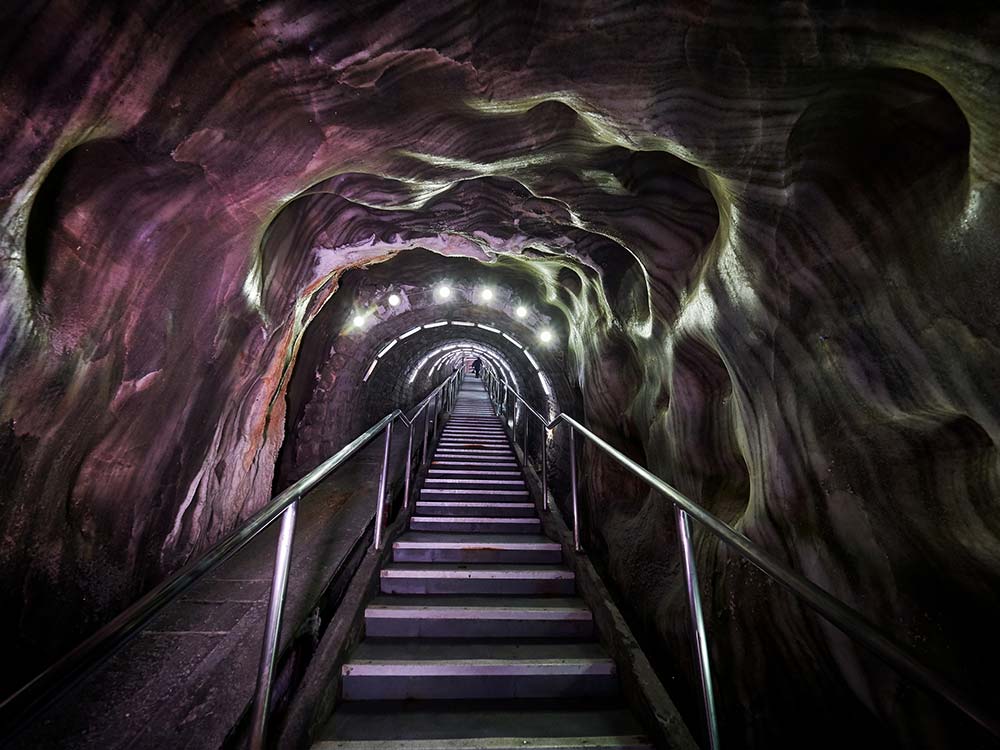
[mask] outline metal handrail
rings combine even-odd
[[[577,505],[577,478],[575,468],[575,433],[579,433],[649,486],[668,497],[674,503],[685,566],[685,575],[695,641],[695,649],[701,675],[702,691],[711,749],[719,748],[718,724],[708,656],[707,638],[688,518],[692,517],[739,554],[783,586],[805,604],[911,681],[947,701],[995,736],[1000,737],[1000,720],[954,682],[925,665],[905,648],[894,641],[854,608],[768,554],[764,549],[614,447],[573,418],[562,412],[547,422],[514,388],[492,372],[486,374],[487,391],[499,414],[507,415],[507,394],[511,393],[537,417],[546,431],[564,423],[569,427],[574,538],[576,551],[582,551],[579,539],[579,513]],[[546,440],[541,445],[543,473],[545,469]],[[543,494],[546,482],[543,475]],[[547,497],[542,503],[547,508]]]
[[[398,420],[406,424],[409,434],[403,507],[408,507],[412,465],[412,428],[422,412],[424,416],[424,451],[420,464],[425,463],[430,406],[434,402],[435,435],[440,412],[451,410],[465,373],[459,369],[434,389],[415,408],[411,418],[398,409],[391,412],[274,498],[236,530],[205,553],[149,592],[0,704],[0,740],[20,729],[61,694],[93,672],[128,641],[166,605],[245,546],[278,518],[282,519],[252,715],[251,747],[258,750],[264,747],[266,721],[288,575],[297,501],[374,439],[383,430],[387,431],[375,518],[375,548],[381,548],[387,489],[387,468],[393,423]]]

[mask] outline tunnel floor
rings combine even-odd
[[[615,662],[595,636],[592,612],[576,591],[575,573],[564,564],[562,546],[542,534],[540,517],[513,448],[479,380],[466,380],[435,451],[407,530],[393,543],[392,560],[380,570],[380,591],[365,610],[366,637],[343,666],[340,676],[344,701],[321,733],[314,750],[361,750],[377,742],[380,748],[448,747],[453,748],[652,748],[635,719],[623,704]]]

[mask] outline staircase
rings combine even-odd
[[[646,749],[652,747],[620,696],[615,664],[594,637],[592,613],[575,592],[574,573],[562,564],[562,547],[542,534],[541,523],[513,450],[479,380],[467,380],[435,452],[407,531],[393,545],[392,562],[381,570],[380,591],[365,611],[366,637],[342,668],[342,700],[313,750],[438,749],[443,750],[537,748]]]

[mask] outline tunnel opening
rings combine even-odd
[[[338,280],[338,286],[306,328],[287,388],[286,426],[275,479],[276,490],[287,485],[394,408],[412,405],[449,374],[440,365],[442,358],[428,359],[443,347],[464,345],[488,354],[509,374],[532,404],[564,403],[572,389],[564,376],[563,349],[570,327],[562,311],[549,303],[538,276],[523,260],[487,265],[471,259],[450,258],[425,250],[409,250],[364,269],[347,270]],[[540,331],[554,332],[555,341],[543,342]],[[443,299],[439,291],[447,282],[450,296]],[[483,300],[482,290],[491,289],[491,298]]]

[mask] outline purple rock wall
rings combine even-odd
[[[434,282],[428,251],[469,288],[491,272],[543,310],[565,350],[543,364],[569,401],[577,389],[588,424],[792,566],[863,612],[934,665],[995,704],[1000,583],[998,286],[1000,219],[1000,13],[986,3],[961,8],[918,3],[896,13],[877,3],[487,3],[145,2],[38,2],[0,10],[0,613],[0,630],[14,655],[0,683],[12,689],[262,505],[279,484],[332,442],[309,426],[357,430],[360,411],[322,406],[352,393],[369,350],[336,343],[356,295],[337,294],[347,269],[387,265],[381,283],[425,293]],[[909,688],[708,538],[697,537],[729,746],[832,747],[873,737],[887,747],[977,746],[958,718]],[[588,450],[587,539],[668,685],[697,721],[671,509]]]

